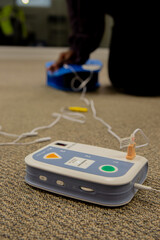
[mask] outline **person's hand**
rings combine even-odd
[[[62,64],[69,64],[74,63],[75,57],[76,56],[74,51],[73,50],[69,50],[65,52],[62,52],[59,56],[59,57],[55,63],[51,65],[48,69],[49,71],[53,72],[57,70],[61,67],[64,65]]]

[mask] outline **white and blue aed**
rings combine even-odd
[[[46,84],[51,87],[55,88],[59,90],[69,91],[73,91],[73,87],[71,85],[72,80],[74,80],[74,90],[80,85],[81,81],[84,81],[89,78],[89,80],[86,85],[87,89],[87,91],[93,91],[97,89],[100,85],[98,79],[98,75],[103,65],[101,61],[92,59],[89,59],[85,64],[81,65],[77,65],[73,64],[69,65],[64,65],[60,68],[54,72],[47,70],[47,77]],[[47,62],[46,65],[46,69],[47,69],[55,62],[51,61],[53,62]]]
[[[146,179],[148,168],[148,162],[146,158],[138,155],[137,154],[133,160],[127,160],[125,152],[83,144],[64,141],[56,141],[25,157],[26,169],[26,174],[25,181],[30,185],[45,190],[68,197],[93,203],[105,206],[115,207],[124,205],[130,202],[136,193],[137,191],[134,184],[142,184]]]

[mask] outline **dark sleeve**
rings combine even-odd
[[[85,62],[89,57],[90,53],[94,51],[97,47],[98,48],[102,38],[104,32],[104,28],[105,22],[104,20],[105,12],[103,8],[103,2],[105,1],[99,0],[67,0],[68,9],[72,32],[70,37],[69,38],[69,44],[71,49],[73,49],[76,54],[76,62],[77,64],[81,64]]]

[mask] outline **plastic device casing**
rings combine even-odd
[[[56,141],[29,155],[25,158],[26,168],[26,182],[31,185],[42,189],[62,195],[81,200],[111,207],[124,205],[131,201],[137,191],[134,187],[134,183],[143,183],[147,175],[148,166],[148,162],[146,158],[137,155],[134,160],[131,161],[126,159],[126,153],[109,149],[93,146],[77,143],[62,141]]]

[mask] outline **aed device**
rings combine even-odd
[[[72,79],[75,78],[75,72],[79,77],[80,79],[85,80],[90,76],[92,70],[93,73],[92,76],[90,80],[87,84],[86,87],[87,87],[87,91],[93,91],[97,89],[100,85],[98,81],[98,74],[102,67],[102,62],[98,60],[90,59],[88,60],[87,60],[85,64],[82,65],[78,65],[72,64],[68,66],[71,66],[67,68],[66,65],[63,66],[54,72],[49,71],[47,70],[47,77],[46,84],[51,87],[55,88],[59,90],[69,91],[73,91],[71,84]],[[47,62],[46,65],[46,69],[47,69],[54,63],[53,61],[51,62]],[[80,84],[80,82],[76,80],[75,83],[75,87],[78,87]]]
[[[127,160],[125,152],[108,149],[94,146],[71,142],[63,141],[56,141],[48,145],[29,155],[25,158],[26,168],[26,175],[25,180],[29,185],[61,195],[105,206],[109,206],[112,207],[124,205],[131,201],[137,191],[133,184],[137,183],[142,184],[146,179],[148,167],[148,162],[146,158],[136,155],[133,160]]]

